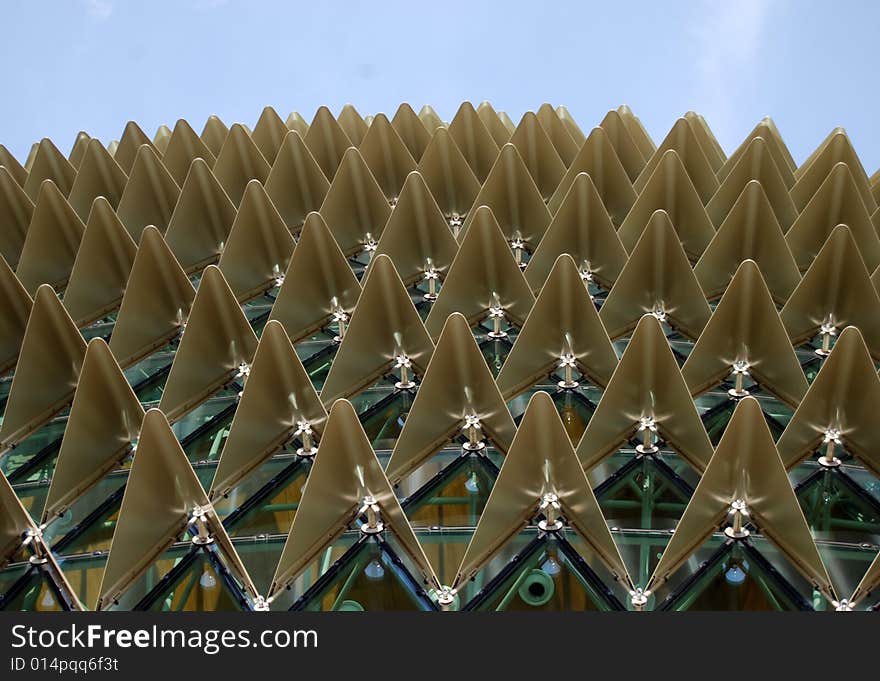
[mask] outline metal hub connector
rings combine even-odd
[[[297,423],[297,429],[294,433],[294,437],[299,437],[303,446],[297,449],[296,455],[302,458],[313,458],[317,452],[317,447],[314,446],[313,436],[314,434],[308,421],[301,421]]]
[[[332,315],[331,322],[337,324],[338,332],[333,341],[337,343],[340,343],[344,337],[349,316],[338,304],[335,298],[331,302],[331,311]]]
[[[253,611],[258,612],[267,612],[270,610],[269,606],[269,602],[262,596],[257,596],[253,601],[252,607]]]
[[[750,366],[748,362],[744,360],[737,360],[733,363],[731,373],[734,378],[735,384],[734,388],[728,389],[728,395],[733,399],[740,399],[749,395],[748,391],[744,390],[743,385],[744,377],[749,375],[749,370]]]
[[[840,612],[850,612],[854,610],[848,599],[843,599],[833,604],[835,607],[835,611]]]
[[[283,284],[285,279],[285,275],[278,264],[275,264],[273,267],[274,287],[281,287]]]
[[[192,539],[193,544],[201,546],[212,544],[214,539],[210,532],[208,524],[208,513],[206,508],[197,505],[192,512],[190,523],[195,526],[197,533]]]
[[[538,522],[538,528],[545,532],[556,532],[562,529],[564,525],[561,519],[561,506],[559,502],[558,497],[554,492],[547,492],[542,495],[538,510],[544,514],[545,518]]]
[[[457,238],[463,223],[463,219],[460,213],[454,212],[448,218],[449,225],[452,230],[455,237]]]
[[[395,368],[399,370],[400,376],[400,380],[395,383],[395,387],[399,390],[406,390],[415,387],[415,382],[410,378],[411,360],[404,354],[400,354],[395,357]]]
[[[33,551],[33,555],[28,558],[29,563],[33,565],[42,565],[48,562],[48,558],[46,554],[46,548],[43,542],[42,531],[37,528],[30,528],[24,532],[22,546],[30,545]]]
[[[366,233],[363,248],[363,253],[371,254],[376,251],[377,247],[377,243],[370,233]]]
[[[559,368],[563,370],[565,378],[557,383],[559,388],[570,390],[578,387],[579,383],[573,379],[573,371],[576,367],[576,357],[571,353],[565,353],[560,358]]]
[[[650,312],[658,321],[662,322],[666,322],[667,318],[667,313],[665,307],[662,303],[657,303],[654,307]]]
[[[630,593],[630,601],[635,611],[643,611],[648,602],[649,592],[645,591],[639,587]]]
[[[635,449],[639,455],[652,455],[659,452],[659,448],[655,443],[654,438],[657,432],[657,425],[653,417],[649,416],[644,416],[639,419],[639,423],[637,429],[637,434],[641,435],[642,441]]]
[[[522,256],[526,245],[521,236],[517,234],[508,242],[513,252],[515,260],[520,269],[524,269],[525,267]]]
[[[825,431],[823,438],[823,443],[825,446],[825,454],[819,457],[818,462],[821,466],[828,468],[835,468],[841,465],[840,459],[835,456],[835,448],[842,445],[841,437],[842,433],[838,428],[830,427]]]
[[[423,279],[427,281],[429,290],[424,294],[423,298],[428,301],[433,301],[437,299],[437,285],[439,282],[439,274],[432,264],[428,262],[428,265],[424,272]]]
[[[367,518],[367,522],[362,524],[360,527],[361,532],[368,535],[373,535],[381,533],[384,529],[384,525],[381,521],[379,507],[375,499],[372,495],[366,495],[362,500],[362,505],[359,511],[359,515],[366,514]]]
[[[486,443],[482,438],[482,430],[479,417],[476,414],[466,415],[464,425],[462,430],[468,439],[468,441],[462,445],[464,450],[471,452],[480,451],[486,447]]]
[[[825,357],[829,355],[831,350],[830,348],[831,338],[837,335],[837,330],[836,325],[833,320],[829,317],[820,327],[819,333],[822,338],[822,347],[815,350],[815,354],[821,357]]]
[[[443,585],[437,593],[437,602],[444,610],[450,608],[455,602],[456,592],[451,587]]]
[[[748,517],[748,510],[746,504],[743,500],[738,499],[732,503],[728,514],[732,516],[731,525],[724,530],[725,535],[734,540],[741,540],[749,537],[749,532],[744,526],[744,519]]]
[[[493,330],[487,334],[489,337],[498,339],[507,337],[507,332],[503,330],[501,326],[502,322],[505,318],[505,313],[497,293],[493,292],[492,297],[492,302],[488,311],[488,316],[491,320],[493,325]]]

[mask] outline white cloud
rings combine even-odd
[[[113,5],[111,0],[86,0],[86,10],[89,15],[99,19],[106,19],[113,13]]]

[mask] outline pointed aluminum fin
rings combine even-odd
[[[212,115],[207,119],[200,138],[215,157],[219,154],[221,148],[229,132],[228,128],[219,117]]]
[[[183,335],[173,361],[161,398],[159,407],[173,423],[206,399],[219,388],[234,378],[242,365],[250,365],[259,341],[221,272],[216,266],[208,266],[201,279]]]
[[[236,215],[236,207],[208,166],[202,159],[196,159],[192,164],[169,222],[165,237],[169,247],[185,271],[191,273],[217,261],[224,247]]]
[[[858,326],[864,337],[873,357],[880,359],[880,297],[875,289],[849,228],[844,225],[837,225],[782,310],[781,316],[792,342],[796,346],[812,338],[819,333],[822,325],[830,321],[837,330],[850,325]]]
[[[577,144],[556,112],[549,103],[544,103],[538,109],[536,113],[537,118],[566,168],[570,165],[576,156],[580,145]]]
[[[566,129],[568,131],[578,148],[582,146],[586,140],[586,136],[576,122],[569,111],[565,106],[559,105],[555,110]]]
[[[0,253],[6,260],[9,265],[13,267],[17,265],[25,241],[28,228],[33,216],[34,204],[14,178],[5,166],[0,166],[0,224],[4,225],[0,233]]]
[[[482,101],[476,108],[478,115],[486,128],[499,148],[510,140],[511,134],[507,129],[496,111],[488,101]]]
[[[435,132],[438,127],[446,127],[444,123],[436,112],[431,106],[426,104],[419,110],[418,115],[420,119],[431,134]]]
[[[304,141],[328,180],[332,180],[347,148],[353,144],[326,106],[320,106],[317,111],[304,137]]]
[[[153,148],[147,145],[142,145],[137,153],[129,179],[117,208],[117,215],[135,241],[139,240],[144,227],[152,224],[165,234],[180,195],[180,188],[166,169]]]
[[[141,427],[144,411],[104,340],[96,337],[90,341],[86,352],[47,497],[42,517],[43,524],[62,514],[109,472],[115,468],[131,449]]]
[[[503,233],[508,240],[521,239],[531,252],[537,247],[551,221],[552,217],[521,156],[513,144],[506,144],[499,153],[496,162],[484,183],[474,203],[474,207],[488,206],[492,211]],[[458,236],[459,242],[463,244],[477,211],[470,211]]]
[[[0,166],[3,166],[9,174],[22,189],[26,183],[28,176],[28,171],[18,161],[15,157],[4,145],[0,144]]]
[[[78,169],[79,168],[85,154],[89,142],[92,138],[89,134],[83,131],[77,133],[74,143],[68,156],[68,159],[73,166]]]
[[[566,171],[566,167],[559,156],[546,132],[533,112],[526,112],[509,141],[518,151],[542,198],[546,201],[551,197]]]
[[[575,263],[569,255],[563,253],[558,258],[551,272],[514,343],[496,380],[500,391],[506,400],[511,399],[551,373],[565,355],[572,355],[579,372],[598,385],[604,387],[610,379],[617,365],[618,359]]]
[[[241,302],[249,300],[272,288],[287,269],[295,244],[291,234],[259,181],[253,179],[247,186],[218,264],[237,299]]]
[[[369,128],[364,119],[354,106],[349,103],[343,106],[337,119],[340,126],[350,141],[353,146],[359,147],[366,135]]]
[[[610,110],[602,120],[599,126],[605,133],[621,164],[631,182],[635,181],[645,166],[647,161],[635,143],[620,115],[616,110]]]
[[[753,139],[737,163],[721,184],[718,190],[706,206],[706,211],[716,228],[720,226],[729,214],[741,193],[750,181],[759,181],[766,196],[772,207],[775,217],[782,229],[783,233],[787,232],[798,216],[798,212],[791,199],[784,181],[763,138],[758,137]]]
[[[0,254],[0,375],[4,374],[15,365],[24,336],[33,301],[4,258]]]
[[[485,181],[494,165],[499,152],[498,146],[480,119],[478,114],[470,102],[463,102],[448,127],[449,133],[461,151],[471,168],[480,183]]]
[[[880,554],[879,552],[855,589],[852,596],[849,600],[850,607],[853,607],[866,598],[880,583]]]
[[[373,120],[358,148],[360,153],[386,197],[389,201],[397,199],[408,174],[416,169],[416,163],[402,140],[384,114],[377,114]]]
[[[377,241],[391,213],[389,203],[365,161],[358,150],[352,147],[346,150],[319,211],[344,254],[350,256],[359,253],[370,240]]]
[[[653,315],[645,315],[640,321],[577,447],[578,456],[587,473],[624,443],[636,437],[640,419],[653,419],[659,436],[700,473],[704,470],[712,454],[712,446],[660,324]]]
[[[68,196],[74,183],[77,171],[50,140],[44,138],[39,143],[23,189],[32,201],[36,201],[44,180],[49,179],[53,182],[64,197]]]
[[[683,334],[694,340],[699,336],[711,316],[711,311],[667,213],[661,209],[653,214],[600,310],[599,314],[611,338],[616,339],[630,331],[644,314],[662,310],[671,326]]]
[[[156,149],[159,153],[164,155],[173,132],[165,125],[163,124],[158,127],[153,139],[153,143]]]
[[[218,463],[211,488],[210,497],[214,499],[229,493],[236,485],[277,451],[289,440],[302,422],[307,423],[311,429],[320,436],[327,414],[282,325],[276,321],[269,321],[262,333],[247,382],[235,414]]]
[[[577,176],[582,173],[589,174],[615,227],[621,225],[635,203],[637,196],[623,167],[620,163],[605,131],[601,128],[594,128],[563,177],[548,204],[549,211],[556,214]]]
[[[448,219],[454,215],[465,216],[471,208],[480,190],[480,184],[461,151],[446,128],[441,127],[436,129],[419,163],[418,168],[441,210]]]
[[[418,376],[423,376],[435,346],[422,321],[390,258],[382,254],[375,257],[365,278],[362,292],[322,388],[321,399],[326,407],[339,398],[353,396],[374,383],[393,368],[396,356],[403,355],[412,363],[411,370]]]
[[[649,180],[663,160],[666,152],[675,151],[702,204],[706,205],[719,187],[713,170],[699,144],[691,126],[684,118],[680,118],[654,153],[648,160],[645,167],[632,185],[637,194],[642,194]]]
[[[751,141],[758,137],[762,137],[787,188],[791,189],[795,182],[794,172],[796,164],[771,118],[766,118],[758,123],[736,150],[728,158],[716,174],[718,181],[723,182],[748,148]]]
[[[435,588],[439,588],[437,577],[401,507],[375,453],[372,449],[352,405],[346,399],[335,402],[327,421],[319,451],[312,467],[269,591],[270,597],[282,590],[355,520],[366,496],[370,496],[378,507],[381,520],[387,531],[391,531],[401,546],[420,570],[424,579]]]
[[[655,144],[639,119],[627,105],[620,105],[616,111],[621,117],[631,136],[647,161],[653,155],[657,148]]]
[[[301,115],[298,112],[294,111],[290,113],[285,121],[287,128],[292,131],[296,131],[300,136],[304,138],[308,131],[309,125]]]
[[[797,180],[791,191],[791,197],[798,210],[803,211],[814,195],[825,181],[826,177],[841,163],[846,164],[851,172],[854,184],[869,214],[877,208],[866,172],[844,129],[837,129],[826,138],[814,154],[794,173]]]
[[[286,125],[274,108],[266,106],[263,110],[253,130],[252,137],[253,141],[271,166],[274,162],[288,129]]]
[[[182,185],[185,180],[193,161],[197,158],[202,158],[212,168],[216,160],[216,156],[206,144],[195,132],[186,120],[180,118],[175,126],[162,157],[163,164],[178,186]]]
[[[93,204],[63,297],[63,304],[78,327],[83,327],[101,318],[120,305],[130,275],[137,250],[137,246],[105,198],[97,197]]]
[[[847,327],[843,331],[777,443],[780,456],[787,469],[791,469],[806,458],[821,450],[828,430],[836,430],[844,450],[860,459],[876,477],[880,472],[879,439],[876,426],[876,406],[880,397],[880,381],[862,335],[857,327]]]
[[[450,439],[455,437],[464,427],[466,417],[474,415],[479,418],[481,431],[500,453],[506,454],[516,429],[514,422],[466,320],[461,314],[453,313],[447,319],[436,345],[435,349],[387,466],[388,477],[395,485],[415,470]]]
[[[225,560],[232,565],[248,591],[255,595],[256,590],[227,533],[210,503],[194,471],[162,412],[152,408],[145,415],[138,440],[138,445],[122,501],[95,609],[106,609],[123,594],[184,531],[193,510],[198,508],[204,511],[210,524],[210,531]]]
[[[824,181],[786,234],[786,239],[801,271],[806,270],[816,258],[817,254],[836,225],[843,224],[848,226],[868,269],[872,272],[880,263],[880,239],[869,214],[861,200],[851,172],[846,164],[838,163],[828,174]]]
[[[384,229],[368,269],[371,269],[378,255],[383,254],[391,258],[398,273],[405,284],[409,285],[422,279],[426,271],[431,267],[442,276],[447,272],[458,250],[458,245],[444,216],[420,173],[414,171],[407,177],[397,203]]]
[[[391,124],[406,146],[413,159],[418,163],[431,140],[431,135],[410,105],[402,102],[391,121]]]
[[[747,259],[756,261],[765,275],[765,280],[775,302],[782,306],[800,281],[801,275],[772,207],[759,181],[751,180],[746,185],[694,268],[694,272],[708,300],[716,299],[723,293],[740,263]]]
[[[270,165],[258,148],[245,128],[239,124],[233,124],[213,167],[213,173],[219,183],[235,206],[239,205],[246,186],[250,180],[255,179],[262,183],[266,182],[270,169]]]
[[[463,558],[453,586],[461,586],[475,575],[503,545],[535,519],[544,494],[555,494],[565,520],[586,542],[617,580],[632,589],[632,582],[594,494],[575,453],[552,399],[546,392],[539,392],[532,396]]]
[[[111,337],[110,347],[121,366],[127,368],[176,336],[186,320],[195,296],[195,290],[157,229],[151,226],[144,229],[125,289]]]
[[[757,264],[751,260],[744,260],[737,270],[708,323],[695,344],[681,370],[692,395],[696,396],[717,385],[730,376],[736,362],[748,362],[748,372],[760,386],[793,408],[797,407],[807,390],[808,384],[775,305]]]
[[[112,156],[126,174],[130,173],[138,151],[142,145],[146,144],[152,147],[157,156],[161,154],[154,146],[152,141],[134,121],[129,121],[126,125],[120,138],[118,146]]]
[[[30,173],[35,163],[36,157],[39,150],[40,144],[39,142],[34,142],[31,146],[23,167],[24,167],[26,173]]]
[[[53,182],[45,180],[38,197],[16,270],[16,275],[32,296],[39,285],[46,283],[55,288],[63,288],[67,283],[85,228],[84,224]]]
[[[328,191],[330,184],[298,132],[292,130],[285,137],[265,184],[266,191],[290,231],[298,235],[307,214],[319,210]]]
[[[319,329],[330,321],[335,305],[350,315],[355,306],[362,288],[320,214],[313,212],[306,217],[298,244],[294,250],[282,285],[269,317],[282,323],[292,342],[296,343]]]
[[[698,143],[711,167],[714,174],[718,171],[726,159],[726,156],[724,152],[703,116],[693,111],[687,111],[683,117],[690,126]]]
[[[735,501],[744,501],[750,519],[782,552],[795,567],[823,593],[833,597],[834,590],[780,458],[758,401],[752,397],[746,397],[739,402],[730,421],[649,582],[648,589],[653,589],[665,581],[718,529]]]
[[[461,312],[471,324],[475,324],[485,315],[496,299],[508,320],[521,327],[534,303],[534,297],[490,208],[482,204],[472,215],[470,226],[440,290],[425,321],[425,325],[432,337],[437,338],[443,328],[448,316],[453,312]]]
[[[97,139],[93,139],[89,142],[69,195],[68,200],[71,206],[83,222],[87,220],[94,199],[99,196],[104,197],[115,210],[119,202],[128,179],[127,175]]]
[[[86,343],[49,284],[42,285],[37,290],[22,342],[21,349],[0,428],[0,448],[6,449],[16,444],[46,423],[71,401],[86,350]]]
[[[538,247],[529,259],[524,275],[533,291],[540,290],[558,256],[563,253],[569,254],[579,266],[604,288],[610,289],[626,263],[628,255],[618,237],[613,224],[588,173],[579,173],[571,185],[568,193],[556,212]]]

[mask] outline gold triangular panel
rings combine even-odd
[[[163,124],[158,127],[153,139],[153,144],[158,152],[164,155],[173,132],[165,125]]]
[[[89,134],[83,131],[77,133],[74,143],[68,156],[68,159],[73,166],[78,169],[84,157],[89,142],[92,138]],[[3,160],[1,155],[0,160]]]
[[[708,125],[703,116],[693,111],[687,111],[683,117],[690,125],[695,137],[712,169],[716,174],[726,159],[726,155]]]
[[[536,115],[540,123],[566,168],[570,165],[576,156],[580,146],[576,143],[557,113],[549,103],[544,103],[538,108]]]
[[[153,148],[143,144],[138,151],[127,183],[117,208],[117,215],[134,240],[138,241],[144,228],[149,225],[157,227],[162,233],[166,231],[179,198],[181,190],[174,179],[168,172]]]
[[[180,119],[176,123],[170,139],[162,157],[163,164],[178,186],[183,184],[193,161],[197,158],[202,158],[212,168],[216,160],[215,154],[195,132],[186,120]],[[222,138],[225,139],[225,132]]]
[[[274,162],[284,138],[288,132],[288,127],[273,108],[267,106],[262,111],[252,133],[252,140],[271,166]]]
[[[584,144],[586,137],[576,122],[571,114],[565,106],[559,105],[555,110],[566,129],[571,136],[578,148]]]
[[[494,165],[500,149],[481,120],[478,114],[470,102],[463,102],[448,127],[449,133],[456,143],[473,171],[479,182],[483,183]]]
[[[301,137],[305,137],[309,128],[308,122],[296,111],[292,111],[288,116],[285,123],[289,130],[298,132]]]
[[[0,254],[0,375],[4,374],[16,363],[33,303],[31,298],[4,258]]]
[[[255,179],[264,184],[270,172],[270,166],[246,129],[241,124],[233,124],[213,167],[213,174],[234,205],[238,206],[244,193],[245,188],[248,182]]]
[[[360,146],[368,131],[369,127],[361,115],[354,106],[349,103],[343,106],[337,119],[340,126],[350,141],[353,146]]]
[[[494,108],[488,101],[482,101],[476,108],[478,115],[486,128],[499,148],[509,141],[511,137],[511,132],[507,129]]]
[[[635,143],[619,113],[615,110],[610,110],[598,126],[604,131],[622,166],[631,182],[635,181],[645,166],[647,161]]]
[[[420,119],[431,134],[435,132],[438,127],[445,127],[444,123],[436,112],[431,106],[426,104],[419,110],[418,115]]]
[[[156,154],[160,156],[160,152],[154,148],[152,141],[140,127],[133,121],[129,121],[126,125],[117,147],[112,156],[126,174],[130,173],[138,151],[142,145],[147,145],[151,146]]]
[[[23,189],[28,177],[28,171],[25,167],[21,165],[15,157],[4,145],[0,144],[0,166],[3,166],[19,186]]]
[[[441,210],[448,219],[455,217],[459,225],[472,206],[480,190],[480,184],[461,151],[446,128],[441,127],[436,130],[419,163],[418,168]]]
[[[54,183],[64,197],[68,196],[74,183],[77,171],[49,139],[43,139],[38,143],[32,166],[30,166],[28,176],[23,188],[32,201],[36,201],[43,182],[48,179]]]
[[[408,103],[401,103],[391,121],[391,124],[406,146],[413,159],[418,162],[421,158],[430,141],[432,136],[413,109]]]
[[[2,228],[0,232],[0,253],[11,267],[16,267],[25,241],[28,228],[33,216],[34,204],[10,173],[6,167],[0,166],[0,224]]]
[[[377,114],[373,120],[358,148],[361,155],[387,199],[391,201],[396,200],[400,193],[407,175],[416,169],[416,163],[402,140],[384,114]]]
[[[831,133],[820,145],[814,153],[795,171],[796,183],[791,189],[791,198],[799,211],[804,209],[829,175],[841,162],[849,167],[856,188],[864,203],[866,210],[870,213],[877,209],[867,174],[846,133],[841,127]]]
[[[728,158],[716,174],[718,181],[723,182],[748,148],[753,139],[758,137],[762,138],[775,162],[778,170],[784,181],[787,188],[791,189],[795,182],[794,172],[796,165],[792,157],[772,119],[766,118],[757,124],[736,150]]]
[[[655,152],[657,148],[638,117],[634,115],[628,105],[620,105],[616,111],[620,116],[632,138],[646,160],[650,159]]]
[[[311,212],[319,210],[328,191],[330,184],[298,132],[292,130],[285,137],[265,184],[266,191],[290,231],[298,235],[306,216]]]
[[[99,196],[103,197],[116,209],[128,179],[126,174],[97,139],[91,139],[88,144],[81,164],[77,173],[68,198],[69,203],[83,222],[87,220],[94,199]]]
[[[221,119],[214,114],[208,117],[200,137],[203,142],[215,157],[218,155],[229,132],[229,129]],[[182,183],[182,180],[177,181]]]
[[[509,141],[517,149],[544,201],[549,200],[566,171],[566,167],[556,151],[551,141],[537,117],[533,112],[526,112]]]
[[[304,137],[304,141],[325,175],[328,179],[332,180],[347,148],[353,144],[326,106],[320,106],[317,111]]]

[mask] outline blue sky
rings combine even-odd
[[[545,101],[566,105],[585,130],[597,124],[607,110],[627,102],[659,143],[679,115],[692,108],[704,115],[729,154],[762,116],[772,115],[799,163],[835,125],[846,127],[870,175],[880,166],[880,88],[875,74],[880,4],[864,1],[741,0],[677,2],[496,2],[308,2],[217,0],[132,1],[116,0],[3,1],[1,141],[23,161],[32,142],[49,136],[67,153],[81,128],[106,142],[119,136],[127,119],[137,120],[151,136],[159,125],[185,118],[199,131],[209,114],[253,125],[264,105],[273,105],[283,116],[296,109],[309,121],[318,105],[327,104],[335,113],[349,101],[362,113],[393,112],[401,101],[431,103],[447,121],[462,100],[489,101],[515,119]]]

